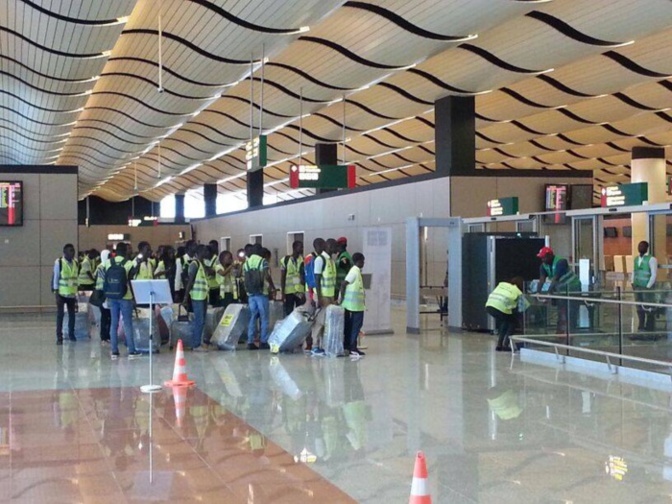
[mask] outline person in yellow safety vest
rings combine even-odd
[[[202,261],[211,253],[206,245],[201,244],[196,247],[195,255],[189,266],[189,274],[185,291],[185,297],[183,304],[186,308],[191,300],[194,316],[191,347],[193,351],[202,352],[206,352],[209,350],[203,346],[203,335],[207,310],[209,289],[205,266]]]
[[[644,303],[652,303],[656,302],[655,295],[648,292],[655,288],[657,277],[658,262],[655,256],[649,255],[649,243],[646,241],[641,241],[638,245],[639,256],[635,258],[633,266],[634,270],[631,277],[633,289],[635,292],[635,300]],[[647,306],[637,305],[638,325],[638,331],[654,331],[655,327],[655,308]]]
[[[216,273],[216,267],[219,263],[219,245],[217,240],[211,240],[208,245],[209,254],[207,258],[205,258],[203,262],[206,267],[206,275],[208,280],[209,292],[209,304],[214,307],[220,306],[220,285],[218,281],[218,276]]]
[[[251,249],[250,253],[243,267],[243,272],[245,287],[248,297],[248,303],[250,311],[250,319],[247,334],[247,350],[270,349],[268,342],[269,332],[269,321],[270,299],[272,295],[267,292],[276,292],[270,273],[268,262],[264,257],[264,248],[259,244],[254,244]],[[256,331],[256,320],[260,319],[260,347],[256,346],[254,342]]]
[[[75,332],[75,316],[77,304],[77,287],[79,272],[78,262],[75,258],[75,247],[71,244],[66,244],[63,248],[63,256],[57,259],[54,264],[52,283],[52,290],[55,295],[57,310],[56,331],[57,345],[63,345],[63,323],[65,306],[67,306],[68,316],[68,332],[69,340],[73,342],[76,341]]]
[[[326,309],[329,305],[334,303],[336,292],[336,279],[337,275],[335,263],[331,256],[337,252],[337,244],[335,239],[324,240],[319,238],[314,241],[314,245],[316,256],[313,260],[314,262],[314,268],[315,282],[316,286],[314,290],[319,311],[314,323],[312,331],[312,342],[313,346],[312,353],[315,355],[323,355],[325,352],[322,346],[322,338],[324,331],[326,313]]]
[[[284,315],[287,316],[297,307],[301,305],[305,302],[305,297],[304,293],[305,289],[303,247],[303,242],[299,241],[295,241],[292,245],[292,254],[284,257],[281,261],[281,287]]]
[[[152,250],[150,244],[145,241],[141,241],[138,246],[138,253],[135,259],[135,266],[137,270],[136,280],[149,280],[154,279],[155,263],[151,256],[152,254]]]
[[[78,291],[94,291],[96,282],[95,273],[98,264],[97,258],[100,256],[96,249],[90,249],[85,255],[79,266],[78,285]]]
[[[511,351],[509,338],[513,331],[515,325],[517,308],[519,299],[522,295],[524,280],[520,277],[515,277],[509,282],[500,282],[489,296],[485,305],[487,313],[495,319],[498,334],[497,351]]]
[[[219,306],[225,308],[230,304],[238,301],[238,288],[235,272],[236,265],[234,262],[232,253],[229,251],[222,251],[219,256],[219,262],[215,267],[216,275],[216,279],[220,289],[219,294],[220,299]]]
[[[355,265],[349,271],[340,287],[340,304],[345,310],[344,350],[354,356],[363,356],[366,354],[357,348],[358,337],[363,325],[365,310],[365,292],[361,270],[364,266],[365,262],[364,254],[356,253],[351,257]]]

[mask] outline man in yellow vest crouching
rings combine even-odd
[[[486,312],[495,319],[498,334],[497,351],[510,351],[510,345],[509,338],[512,333],[515,326],[516,314],[519,299],[522,295],[522,292],[524,280],[520,277],[515,277],[509,282],[500,282],[489,296],[486,305]]]

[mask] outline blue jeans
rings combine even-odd
[[[345,310],[344,350],[357,350],[357,340],[360,332],[363,326],[364,316],[364,312],[357,312]]]
[[[261,334],[260,339],[261,343],[268,343],[269,309],[269,300],[268,296],[261,294],[249,296],[248,301],[250,312],[250,321],[248,327],[248,344],[254,343],[254,338],[256,330],[256,321],[258,317],[261,322]]]
[[[205,326],[205,321],[207,309],[207,300],[197,301],[192,299],[192,304],[194,316],[192,338],[192,349],[201,346],[203,334]]]
[[[112,353],[119,353],[118,342],[118,330],[120,315],[123,316],[123,320],[126,344],[129,353],[135,353],[136,350],[134,342],[133,323],[132,319],[133,315],[133,300],[118,300],[108,299],[108,304],[111,314],[111,327],[110,331],[111,349]]]

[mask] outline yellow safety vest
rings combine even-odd
[[[327,259],[325,256],[321,256],[325,263],[321,276],[321,293],[323,297],[335,297],[336,281],[337,274],[335,262],[330,258]]]
[[[301,255],[296,260],[290,255],[287,256],[282,259],[282,265],[286,272],[285,287],[284,294],[300,294],[305,290],[301,281],[300,268],[303,263],[304,259]]]
[[[139,267],[135,279],[140,280],[150,280],[154,278],[154,272],[155,268],[152,263],[152,259],[150,259],[146,262],[142,260],[139,264]]]
[[[58,294],[64,297],[72,297],[76,295],[77,291],[78,269],[78,265],[77,260],[73,259],[71,263],[61,257],[60,262],[60,269],[58,283]]]
[[[208,299],[209,290],[208,283],[203,264],[199,261],[197,261],[198,265],[198,269],[196,277],[194,283],[190,292],[191,299],[194,301],[202,301]]]
[[[357,266],[353,266],[352,271],[356,269],[356,280],[351,284],[349,283],[346,287],[343,301],[342,302],[342,307],[351,312],[361,312],[365,311],[365,291],[361,271]]]
[[[220,288],[220,296],[223,297],[227,294],[233,294],[234,299],[238,299],[237,284],[233,269],[229,271],[229,273],[223,276],[219,274],[220,271],[224,271],[226,268],[220,264],[217,264],[215,268],[217,282]]]
[[[217,264],[219,264],[218,259],[215,255],[211,260],[204,260],[203,263],[214,271],[212,274],[206,274],[208,281],[208,285],[210,289],[215,289],[220,287],[215,269]]]
[[[80,287],[85,287],[87,288],[82,290],[88,290],[93,289],[94,283],[95,285],[95,280],[92,280],[90,274],[95,271],[96,265],[95,259],[90,259],[86,256],[82,261],[79,269],[78,282]]]
[[[485,306],[494,308],[505,314],[512,314],[513,309],[517,307],[518,298],[523,294],[517,286],[506,282],[500,282],[494,290],[489,296]]]

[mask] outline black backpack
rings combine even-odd
[[[262,267],[263,262],[260,262],[258,268],[250,268],[246,261],[244,268],[244,282],[245,290],[248,295],[258,295],[263,293],[265,278],[265,273]]]
[[[112,260],[110,265],[105,274],[104,288],[103,291],[106,299],[120,300],[124,298],[128,290],[128,277],[127,272],[124,266],[129,261],[125,259],[119,263],[113,260]]]

